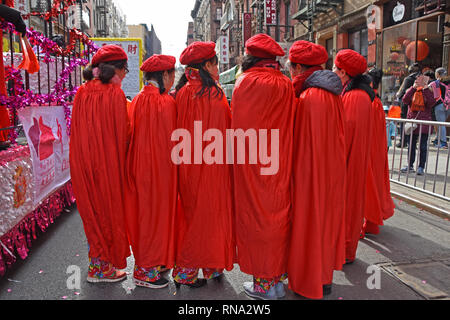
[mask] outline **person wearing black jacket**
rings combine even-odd
[[[13,8],[11,8],[4,4],[5,2],[6,1],[2,1],[3,4],[0,4],[0,17],[2,17],[5,21],[10,22],[15,25],[15,29],[23,36],[27,35],[26,34],[26,25],[21,15],[20,11],[17,10]]]
[[[417,78],[417,76],[421,74],[421,66],[417,63],[413,63],[408,69],[409,75],[404,79],[402,84],[396,95],[398,100],[401,101],[407,90],[414,85],[414,83]],[[397,145],[397,147],[407,146],[409,141],[409,136],[406,135],[404,136],[403,145],[402,142],[403,122],[400,125],[400,141]],[[402,101],[401,106],[401,118],[406,120],[408,111],[408,105],[405,105]]]

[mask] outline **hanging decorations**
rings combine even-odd
[[[54,85],[52,92],[49,94],[38,94],[34,93],[30,90],[26,90],[23,81],[20,71],[10,66],[5,66],[5,80],[11,80],[14,85],[14,94],[11,96],[0,95],[0,104],[6,106],[13,115],[18,109],[32,105],[46,105],[53,104],[62,105],[65,111],[67,130],[70,135],[71,114],[69,102],[74,96],[78,87],[69,88],[65,85],[68,81],[70,75],[78,66],[86,66],[88,63],[87,57],[91,54],[96,52],[98,48],[86,35],[75,29],[70,30],[70,43],[65,49],[59,46],[53,41],[47,38],[39,32],[32,29],[27,29],[26,35],[30,44],[34,46],[38,46],[43,57],[41,61],[45,63],[55,62],[55,59],[51,56],[66,56],[70,55],[74,56],[60,74],[58,80]],[[0,28],[8,31],[17,34],[14,25],[1,19],[0,24]],[[77,41],[83,43],[84,49],[81,53],[74,52]],[[17,134],[14,130],[10,130],[10,141],[14,144]]]
[[[70,6],[75,5],[77,1],[75,0],[54,0],[51,8],[50,11],[44,12],[39,12],[35,11],[28,14],[22,15],[22,17],[24,20],[28,19],[32,16],[36,16],[44,19],[48,21],[53,18],[57,18],[60,14],[65,14]]]

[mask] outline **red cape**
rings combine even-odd
[[[381,101],[377,96],[372,104],[372,124],[371,145],[369,166],[367,180],[367,196],[365,206],[365,219],[374,224],[383,225],[383,220],[390,218],[394,213],[395,206],[391,197],[390,190],[389,170],[387,148],[386,125],[385,115]]]
[[[262,175],[261,168],[267,168],[271,165],[261,165],[259,156],[256,164],[250,164],[248,157],[249,152],[248,139],[245,147],[246,159],[245,164],[238,164],[235,158],[234,173],[234,183],[236,234],[240,270],[256,277],[271,278],[281,275],[287,271],[287,257],[290,234],[291,220],[291,183],[292,163],[293,127],[295,112],[295,97],[293,85],[290,80],[279,71],[274,69],[254,67],[246,71],[237,81],[232,98],[232,128],[244,130],[253,129],[258,133],[260,129],[267,129],[267,150],[271,150],[271,129],[279,130],[279,164],[277,174],[269,175]],[[257,134],[259,144],[262,136]]]
[[[124,189],[126,185],[125,172],[125,167],[127,148],[128,119],[126,109],[126,98],[119,85],[113,84],[103,84],[98,80],[92,80],[81,86],[75,97],[73,108],[70,143],[70,161],[71,177],[76,198],[78,210],[82,219],[88,243],[90,247],[89,256],[98,258],[111,263],[118,268],[126,268],[126,259],[130,254],[125,221],[125,202]]]
[[[200,164],[194,164],[195,147],[194,121],[201,121],[202,135],[209,129],[215,129],[221,132],[224,139],[222,145],[217,144],[218,149],[222,147],[225,153],[225,145],[226,129],[230,128],[231,112],[225,96],[215,98],[216,90],[212,89],[210,97],[207,93],[200,97],[196,94],[201,88],[201,80],[191,80],[177,92],[176,98],[177,110],[177,127],[188,130],[191,138],[191,164],[180,164],[178,168],[179,178],[179,191],[182,207],[178,210],[177,221],[177,227],[178,245],[176,257],[176,265],[181,267],[194,268],[214,268],[232,270],[235,253],[235,247],[233,239],[231,188],[231,167],[225,164],[206,164],[203,159]],[[201,152],[208,146],[212,145],[212,141],[202,142]],[[177,144],[182,143],[182,137]]]
[[[173,267],[175,250],[174,241],[174,229],[177,195],[177,169],[171,158],[171,151],[175,144],[171,140],[171,134],[176,128],[176,108],[174,99],[167,94],[160,94],[158,88],[148,85],[133,99],[129,111],[132,132],[127,160],[128,194],[129,192],[128,204],[130,209],[127,214],[127,223],[136,266],[147,268],[162,265],[169,268]]]
[[[333,270],[341,270],[345,260],[345,225],[344,221],[346,165],[343,108],[341,97],[319,88],[311,88],[306,90],[300,95],[297,109],[294,133],[293,177],[293,217],[288,266],[289,286],[292,290],[301,295],[309,298],[318,299],[322,298],[322,285],[331,284],[333,277]]]
[[[366,187],[367,175],[370,151],[371,125],[371,116],[372,102],[368,94],[360,88],[346,92],[343,96],[345,127],[345,133],[347,156],[347,164],[346,213],[345,217],[346,229],[346,259],[351,260],[355,260],[357,247],[364,219],[364,214],[366,195]]]

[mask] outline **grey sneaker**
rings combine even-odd
[[[277,295],[275,289],[275,287],[271,287],[269,291],[267,293],[263,293],[257,292],[254,289],[254,283],[252,282],[247,282],[243,283],[244,291],[248,296],[256,299],[265,300],[277,300]]]
[[[410,173],[414,173],[415,171],[413,167],[410,167],[406,166],[402,168],[401,171],[403,173],[409,172]]]
[[[285,293],[284,285],[283,282],[279,281],[275,286],[275,290],[277,298],[280,299],[284,298],[286,294]]]
[[[424,169],[421,167],[419,167],[417,171],[417,175],[424,175]]]

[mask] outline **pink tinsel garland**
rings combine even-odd
[[[66,185],[55,192],[41,204],[38,208],[31,212],[24,218],[13,228],[7,233],[0,238],[0,276],[3,276],[8,268],[17,261],[16,254],[23,260],[28,256],[28,251],[32,244],[32,239],[36,239],[36,224],[42,232],[45,232],[49,225],[53,223],[56,218],[60,215],[64,207],[72,205],[75,201],[70,180]]]

